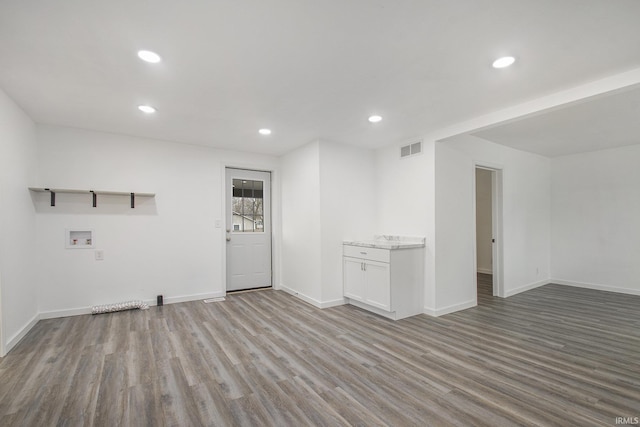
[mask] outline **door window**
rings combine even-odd
[[[263,181],[253,180],[233,179],[232,215],[233,227],[233,232],[264,232],[264,220],[263,201],[264,185]]]

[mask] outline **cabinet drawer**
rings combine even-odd
[[[358,246],[344,245],[343,247],[343,251],[344,256],[376,261],[388,263],[390,262],[390,251],[386,249],[374,248]]]

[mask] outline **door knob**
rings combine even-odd
[[[231,241],[231,237],[226,237],[226,241],[228,242]]]

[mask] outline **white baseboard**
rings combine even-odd
[[[477,268],[477,272],[479,273],[486,274],[493,274],[493,273],[492,269]]]
[[[321,308],[321,302],[313,298],[309,297],[294,290],[282,284],[280,284],[279,289],[306,302],[318,308]]]
[[[469,301],[452,305],[438,309],[429,308],[425,307],[423,310],[424,314],[426,314],[433,317],[437,317],[455,312],[475,307],[477,303],[474,299]]]
[[[212,298],[220,298],[226,296],[226,291],[219,291],[217,292],[208,293],[185,295],[183,296],[167,297],[163,299],[164,304],[170,304],[200,300]],[[157,305],[157,300],[144,301],[151,306]]]
[[[163,299],[164,304],[173,304],[177,303],[201,300],[211,298],[218,298],[226,296],[226,292],[220,290],[219,292],[195,294],[171,297],[167,297]],[[83,307],[79,308],[67,309],[41,312],[40,315],[40,319],[45,319],[67,317],[87,314],[91,314],[91,307]],[[150,306],[157,306],[157,300],[155,299],[142,300]],[[112,303],[123,302],[121,301],[115,301]]]
[[[346,301],[342,298],[334,300],[326,301],[319,301],[292,289],[282,284],[278,285],[278,290],[281,290],[302,300],[316,307],[322,309],[342,305],[346,304]]]
[[[509,297],[535,288],[551,283],[551,281],[547,279],[544,280],[524,285],[514,289],[506,290],[505,293],[504,298]]]
[[[426,314],[432,317],[437,317],[436,314],[436,310],[433,308],[428,307],[424,307],[423,310],[423,314]]]
[[[55,310],[43,312],[40,313],[40,319],[48,319],[57,318],[68,317],[87,314],[91,314],[91,307],[81,307],[83,308],[78,308],[59,310]]]
[[[322,309],[344,305],[346,304],[346,302],[344,298],[340,298],[340,299],[331,300],[329,301],[325,301],[321,303],[321,307]]]
[[[612,292],[634,295],[640,295],[640,289],[634,289],[615,287],[607,285],[587,283],[569,281],[558,279],[553,279],[548,282],[562,285],[576,287]]]
[[[36,314],[33,318],[28,321],[21,329],[8,340],[4,348],[5,354],[0,355],[3,356],[13,349],[26,335],[35,325],[40,319],[40,315]]]

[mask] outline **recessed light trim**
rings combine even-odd
[[[156,112],[157,111],[156,108],[153,107],[148,105],[139,105],[138,108],[141,111],[147,114],[152,114]]]
[[[261,130],[260,128],[258,132],[262,135],[269,135],[273,132],[271,130],[266,128],[262,128]]]
[[[146,50],[139,50],[137,54],[140,59],[146,62],[151,63],[158,63],[161,61],[161,57],[156,53],[152,51]]]
[[[382,117],[378,115],[371,115],[368,119],[369,122],[373,123],[377,123],[381,121],[382,119]]]
[[[496,59],[492,64],[494,68],[504,68],[508,67],[514,63],[515,62],[515,58],[511,56],[506,56]]]

